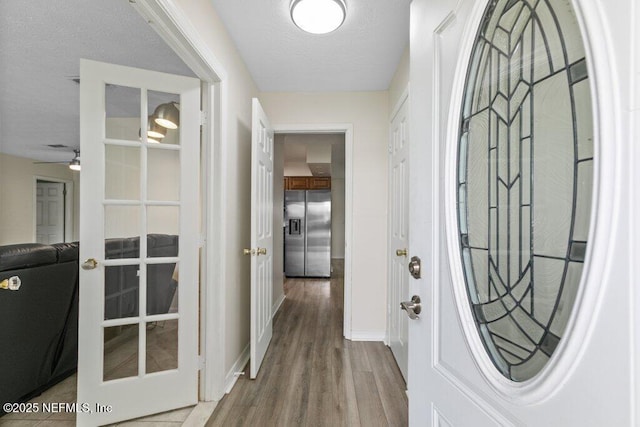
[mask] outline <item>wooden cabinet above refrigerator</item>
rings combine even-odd
[[[323,177],[303,176],[301,177],[284,177],[284,190],[320,190],[331,189],[331,177]]]

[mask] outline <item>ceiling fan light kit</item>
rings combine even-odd
[[[314,34],[325,34],[337,30],[343,23],[346,16],[346,3],[342,0],[292,0],[290,8],[291,18],[295,25],[306,32]]]
[[[81,169],[80,160],[76,159],[73,159],[69,164],[69,169],[73,170],[74,171],[80,171]]]
[[[75,157],[70,161],[68,166],[70,170],[76,171],[80,171],[81,169],[80,154],[80,150],[74,150]]]

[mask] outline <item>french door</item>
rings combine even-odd
[[[460,426],[526,425],[531,426],[628,426],[637,424],[637,336],[634,327],[634,281],[630,274],[636,262],[630,241],[636,241],[629,218],[633,213],[631,159],[637,160],[627,99],[632,87],[626,68],[638,58],[629,38],[633,1],[618,2],[614,8],[602,0],[446,0],[440,1],[414,0],[411,5],[411,163],[410,253],[423,259],[423,278],[411,281],[411,291],[422,298],[421,318],[409,321],[409,425]]]
[[[100,425],[197,404],[198,310],[198,244],[199,204],[198,200],[200,131],[200,82],[196,79],[90,61],[82,59],[80,76],[81,144],[80,301],[79,328],[78,401],[89,405],[77,414],[78,425]]]

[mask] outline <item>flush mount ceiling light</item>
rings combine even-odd
[[[340,27],[344,21],[346,14],[346,6],[343,0],[293,0],[290,9],[292,20],[300,29],[313,34],[323,34],[331,32]]]

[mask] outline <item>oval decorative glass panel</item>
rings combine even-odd
[[[570,0],[494,0],[489,2],[476,37],[468,67],[460,121],[457,190],[459,236],[461,256],[468,295],[479,334],[494,365],[505,377],[518,382],[531,379],[544,367],[562,339],[572,311],[581,279],[587,248],[593,184],[593,121],[585,52],[578,23]]]

